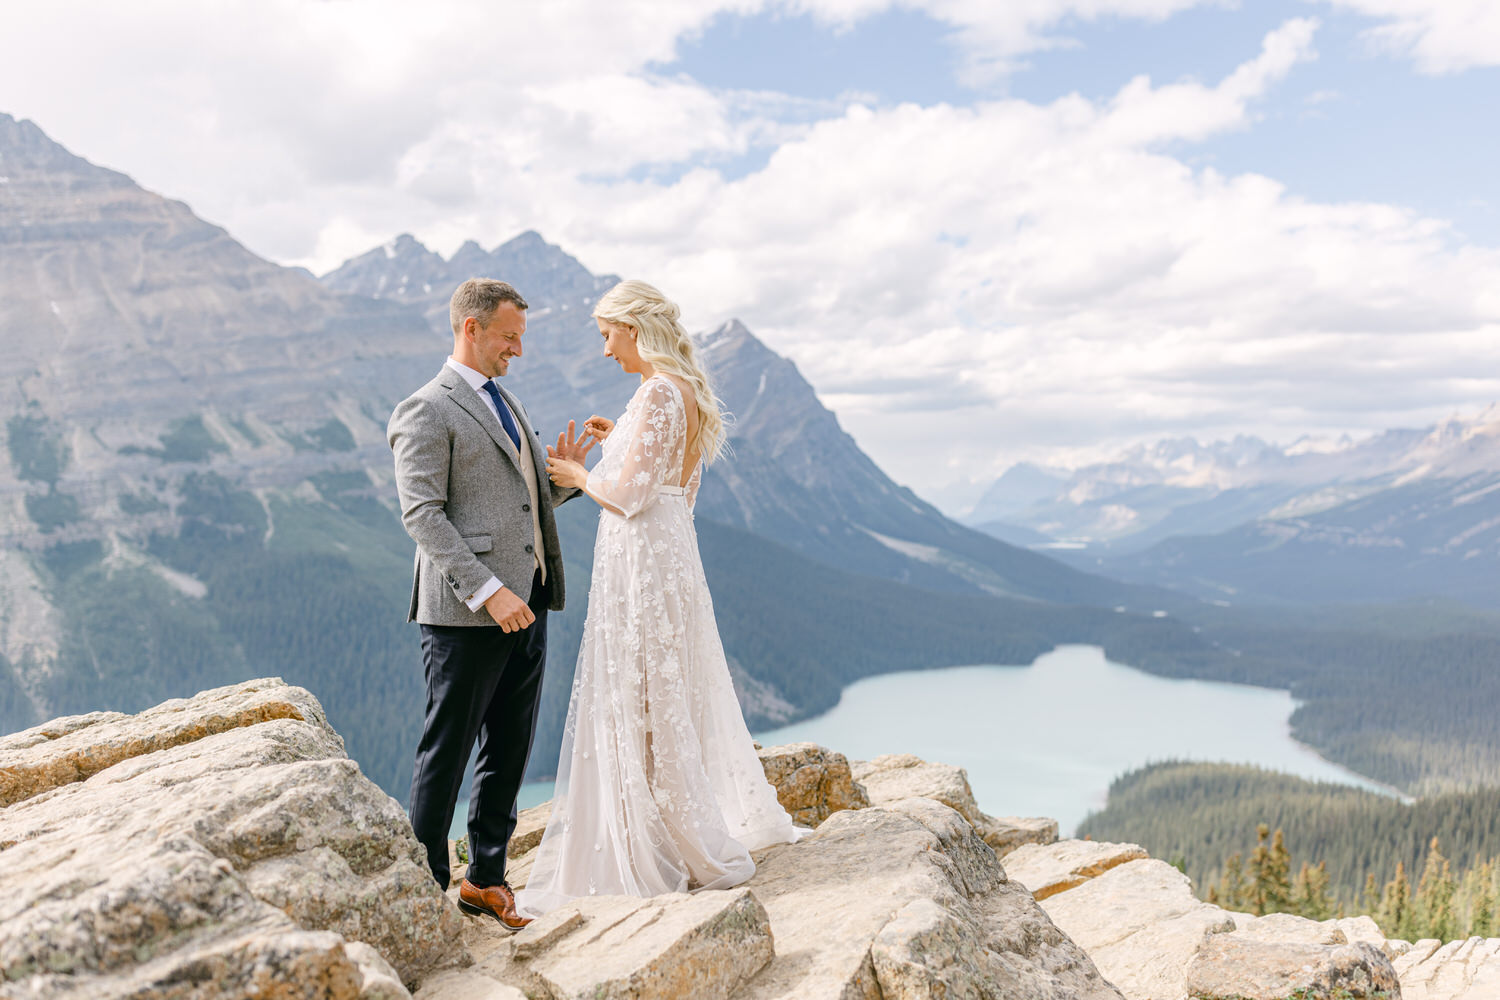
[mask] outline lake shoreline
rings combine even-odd
[[[966,768],[979,805],[991,814],[1047,816],[1057,820],[1065,836],[1087,815],[1106,806],[1109,785],[1121,774],[1163,759],[1244,763],[1309,779],[1359,787],[1407,801],[1401,792],[1329,759],[1290,735],[1290,718],[1297,705],[1287,690],[1233,682],[1166,677],[1109,660],[1099,646],[1065,643],[1025,664],[975,664],[886,672],[857,680],[843,688],[838,702],[824,713],[755,734],[764,746],[810,739],[857,760],[901,752]],[[532,782],[523,787],[520,809],[551,798],[552,782]],[[461,834],[465,823],[457,816],[453,828]]]

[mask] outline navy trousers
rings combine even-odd
[[[516,799],[529,757],[539,707],[546,653],[547,590],[537,574],[528,603],[537,620],[522,631],[506,633],[498,625],[465,627],[421,625],[427,696],[424,729],[416,754],[410,801],[410,820],[438,884],[446,890],[450,877],[448,836],[465,770],[477,739],[478,748],[468,819],[470,866],[468,878],[478,886],[497,885],[505,880],[507,844],[517,821]]]

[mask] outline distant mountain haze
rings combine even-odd
[[[1352,602],[1444,597],[1483,607],[1500,607],[1500,406],[1428,428],[1392,430],[1359,441],[1297,442],[1284,448],[1249,437],[1203,445],[1189,439],[1173,439],[1131,449],[1116,460],[1069,471],[1017,465],[990,488],[966,519],[982,530],[1018,544],[1053,550],[1074,564],[1122,578],[1171,586],[1203,598],[1234,601]]]

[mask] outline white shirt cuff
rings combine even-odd
[[[484,605],[488,598],[500,590],[503,585],[496,577],[493,576],[470,597],[465,602],[471,612],[478,612]]]

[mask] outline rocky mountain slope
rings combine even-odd
[[[952,522],[909,490],[891,481],[857,446],[790,361],[772,352],[741,323],[731,322],[698,338],[703,360],[715,377],[724,403],[736,418],[731,432],[734,460],[710,470],[699,503],[699,515],[758,535],[834,566],[946,591],[989,593],[1095,605],[1159,606],[1163,596],[1069,569],[1052,560],[1006,544]],[[637,383],[601,356],[599,336],[589,313],[600,294],[619,279],[592,275],[573,258],[533,233],[525,233],[487,252],[471,241],[445,260],[408,235],[350,260],[321,279],[331,290],[378,297],[423,309],[436,334],[448,335],[447,301],[453,287],[474,274],[502,276],[516,285],[534,306],[528,319],[528,344],[533,356],[506,378],[544,423],[558,424],[593,413],[619,413]]]
[[[1134,845],[1055,840],[1056,827],[993,819],[978,810],[962,770],[901,755],[854,763],[812,743],[765,749],[762,762],[784,805],[814,830],[796,843],[758,851],[756,876],[735,889],[641,899],[593,896],[559,908],[516,935],[502,934],[490,920],[463,916],[421,868],[421,851],[398,805],[359,772],[312,694],[270,678],[207,692],[130,717],[109,713],[62,719],[0,740],[0,997],[317,997],[345,1000],[476,997],[748,998],[1034,998],[1038,1000],[1365,1000],[1489,1000],[1500,983],[1500,939],[1388,941],[1369,917],[1328,921],[1232,913],[1194,899],[1187,878]],[[546,816],[540,808],[525,815],[512,844],[512,878],[522,883]]]

